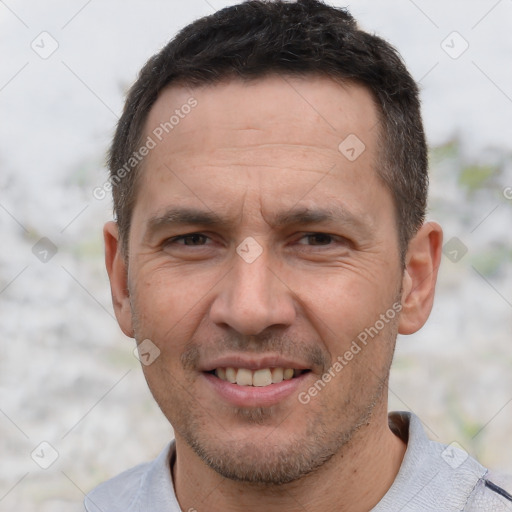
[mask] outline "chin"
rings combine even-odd
[[[341,433],[336,428],[330,428],[316,420],[314,424],[300,426],[298,422],[288,420],[290,424],[285,426],[286,419],[279,425],[259,425],[254,420],[264,421],[269,412],[265,410],[261,411],[255,409],[240,411],[240,415],[247,420],[252,419],[245,427],[229,429],[214,434],[207,428],[189,428],[181,432],[183,439],[206,465],[220,475],[231,480],[265,486],[278,486],[296,481],[318,470],[335,455],[341,452],[349,444],[353,434],[358,428],[357,424],[347,432]],[[295,427],[293,431],[289,430],[291,426]]]
[[[306,446],[301,442],[289,442],[284,446],[275,446],[270,443],[246,441],[238,441],[223,448],[218,446],[193,445],[192,447],[196,453],[204,462],[208,466],[222,476],[231,480],[265,486],[282,485],[296,481],[318,469],[333,456],[335,452],[327,447],[318,447]]]

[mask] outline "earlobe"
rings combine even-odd
[[[418,231],[409,243],[402,283],[402,310],[400,315],[399,334],[412,334],[421,328],[427,320],[432,308],[439,265],[441,260],[442,240],[443,236],[441,227],[436,222],[426,222]]]
[[[134,337],[130,301],[127,278],[127,265],[121,248],[117,223],[112,221],[105,224],[103,231],[105,247],[105,263],[110,282],[113,305],[117,320],[124,334],[130,337]]]

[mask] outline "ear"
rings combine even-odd
[[[110,282],[113,305],[117,320],[124,334],[130,337],[134,337],[132,322],[132,317],[127,279],[128,271],[127,266],[122,252],[117,223],[112,221],[105,224],[103,231],[105,246],[105,262]]]
[[[400,314],[399,329],[399,334],[411,334],[417,331],[424,325],[430,314],[433,304],[435,288],[441,257],[443,233],[441,227],[436,222],[427,222],[419,230],[409,243],[406,257],[405,268],[402,283],[402,310]]]

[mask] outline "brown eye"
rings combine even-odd
[[[206,242],[207,237],[205,235],[199,234],[190,234],[192,235],[187,235],[182,237],[185,246],[186,245],[204,245]]]
[[[309,234],[304,236],[304,239],[307,239],[309,245],[328,245],[333,241],[333,237],[330,235],[323,233],[312,233],[314,234]]]
[[[200,233],[192,233],[190,234],[182,235],[174,237],[170,239],[166,242],[166,245],[171,245],[194,246],[202,246],[207,244],[208,238],[207,236]]]

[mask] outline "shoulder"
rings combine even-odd
[[[503,475],[489,471],[479,482],[475,488],[465,510],[468,512],[481,512],[487,510],[508,512],[512,512],[512,476]]]
[[[127,512],[138,511],[141,503],[145,500],[149,490],[157,480],[160,484],[158,492],[173,493],[168,463],[169,458],[175,448],[172,442],[159,455],[155,460],[135,466],[110,479],[99,485],[86,495],[84,502],[86,512]],[[167,490],[161,483],[167,483]]]
[[[140,492],[145,476],[153,463],[150,462],[138,465],[106,481],[99,485],[86,495],[84,502],[86,512],[103,512],[105,506],[109,507],[108,512],[124,511],[128,512],[131,508],[133,503],[137,501],[137,497]]]
[[[394,433],[407,443],[407,450],[398,474],[393,484],[381,501],[372,512],[389,512],[399,510],[410,512],[436,511],[449,512],[463,511],[468,512],[500,511],[512,512],[512,498],[506,478],[495,475],[473,458],[456,443],[448,445],[433,441],[428,438],[419,418],[410,413],[390,413],[390,426]]]

